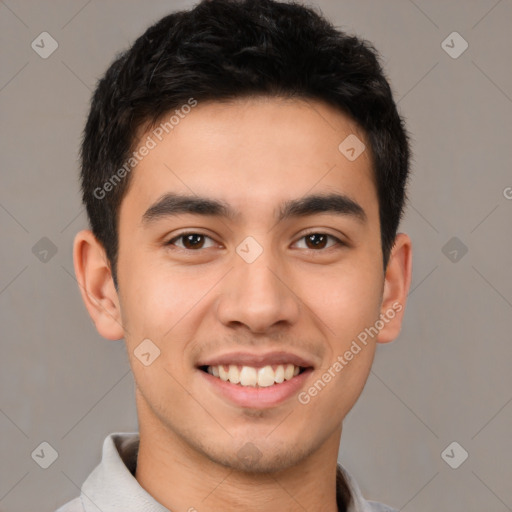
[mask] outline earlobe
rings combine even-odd
[[[83,230],[76,234],[74,241],[73,257],[75,272],[82,298],[87,309],[100,335],[111,340],[118,340],[124,337],[124,331],[122,326],[119,299],[114,284],[105,251],[101,244],[90,230]]]
[[[380,317],[384,325],[377,336],[377,342],[382,343],[386,343],[394,340],[400,333],[404,313],[412,275],[412,244],[409,236],[403,233],[399,233],[396,237],[386,271]]]

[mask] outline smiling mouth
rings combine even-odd
[[[199,369],[223,381],[232,383],[240,386],[257,388],[260,387],[269,387],[277,385],[290,380],[307,370],[308,368],[297,366],[293,364],[281,364],[277,365],[268,365],[261,367],[256,367],[237,365],[224,365],[200,366]]]

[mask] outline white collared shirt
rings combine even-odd
[[[91,473],[81,487],[81,495],[77,498],[60,507],[56,512],[171,512],[159,503],[144,489],[140,485],[134,476],[136,467],[139,442],[139,432],[121,433],[110,433],[104,440],[101,462]],[[340,464],[338,464],[349,489],[352,499],[347,512],[397,512],[396,510],[380,503],[365,500],[356,482]],[[193,502],[190,509],[193,510]]]

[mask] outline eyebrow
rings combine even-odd
[[[193,195],[185,195],[173,193],[167,193],[161,197],[145,211],[142,217],[142,224],[146,226],[161,219],[183,214],[210,216],[228,219],[234,221],[240,216],[240,212],[236,211],[227,203],[221,200]],[[280,206],[277,216],[277,222],[289,219],[325,213],[351,217],[363,223],[367,222],[367,216],[360,204],[343,194],[333,193],[311,195],[296,199],[284,201]]]

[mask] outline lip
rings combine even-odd
[[[213,390],[223,398],[240,407],[255,409],[264,409],[274,407],[279,405],[291,397],[297,394],[313,371],[313,368],[309,367],[301,373],[287,381],[267,387],[259,387],[243,386],[239,384],[234,384],[228,381],[224,381],[202,370],[198,369],[199,374],[205,379],[205,384],[211,386]]]
[[[276,351],[263,354],[253,354],[246,352],[233,352],[220,355],[198,362],[197,367],[206,366],[230,365],[249,366],[257,368],[269,365],[290,364],[304,368],[315,367],[312,362],[293,353],[284,351]]]

